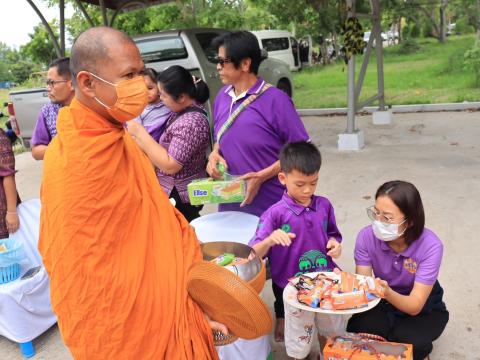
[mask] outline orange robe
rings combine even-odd
[[[202,260],[199,244],[193,230],[184,218],[170,203],[166,195],[160,187],[151,163],[124,129],[115,126],[74,99],[70,106],[61,110],[58,119],[58,134],[50,144],[46,153],[41,194],[42,210],[39,248],[51,282],[51,299],[63,339],[75,359],[95,360],[120,359],[130,360],[163,359],[217,359],[210,328],[200,308],[188,295],[186,287],[187,272],[192,263]]]

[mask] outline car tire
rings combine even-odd
[[[290,97],[292,97],[292,88],[289,80],[285,78],[283,78],[279,80],[276,87],[284,92]]]

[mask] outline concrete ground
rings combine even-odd
[[[369,222],[364,209],[374,203],[373,196],[378,186],[387,180],[400,179],[411,181],[418,187],[424,202],[427,226],[436,232],[444,244],[444,257],[439,279],[445,290],[444,299],[450,312],[450,320],[444,333],[434,344],[431,360],[480,360],[480,283],[476,266],[480,249],[480,242],[476,241],[480,199],[480,112],[445,112],[431,113],[395,114],[393,125],[375,126],[371,125],[371,116],[357,117],[357,126],[365,132],[366,147],[360,152],[339,152],[336,145],[337,135],[346,129],[346,117],[305,117],[304,121],[313,141],[321,148],[323,163],[317,193],[327,196],[333,202],[339,227],[344,237],[343,253],[339,264],[348,270],[354,271],[353,250],[356,233]],[[22,199],[38,197],[41,172],[41,164],[32,160],[29,152],[17,156],[17,184]],[[63,344],[58,330],[55,326],[34,341],[37,351],[35,359],[56,360],[72,359]],[[0,336],[0,359],[22,359],[16,344]],[[273,343],[274,359],[287,359],[282,345]],[[269,281],[262,295],[268,304],[274,303]],[[204,212],[214,211],[214,207],[207,207]]]

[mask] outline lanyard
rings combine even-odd
[[[222,126],[218,132],[217,137],[217,143],[219,143],[221,138],[224,134],[233,124],[238,117],[241,112],[250,104],[254,101],[268,89],[273,86],[271,84],[265,83],[261,90],[258,93],[250,95],[245,101],[240,104],[238,108],[234,111]]]

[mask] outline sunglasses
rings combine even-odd
[[[215,63],[218,64],[223,68],[226,63],[232,63],[232,60],[228,58],[216,57],[215,59]]]

